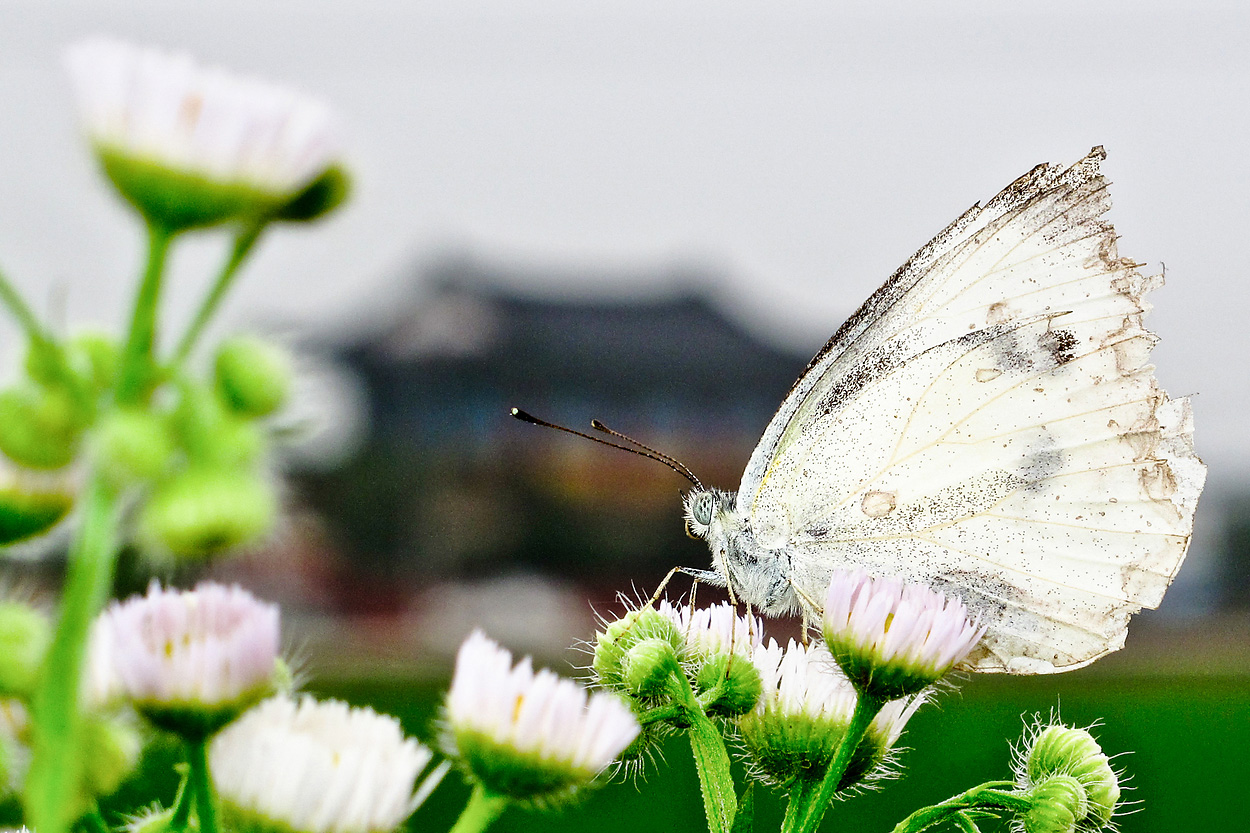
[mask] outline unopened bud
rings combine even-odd
[[[626,651],[621,664],[621,677],[624,689],[631,695],[647,697],[661,695],[667,688],[674,676],[682,673],[675,651],[671,643],[661,638],[648,638],[638,642]]]
[[[1033,803],[1029,810],[1024,813],[1021,820],[1026,833],[1074,833],[1077,826],[1088,814],[1088,803],[1083,786],[1072,776],[1054,776],[1030,790],[1029,796]]]
[[[1109,822],[1120,799],[1119,778],[1096,740],[1087,730],[1059,725],[1049,725],[1039,731],[1027,754],[1024,775],[1027,787],[1042,784],[1059,775],[1073,777],[1083,786],[1088,804],[1088,816],[1100,826]]]
[[[203,558],[254,542],[269,530],[277,514],[276,498],[265,478],[250,473],[210,468],[189,468],[159,485],[142,511],[139,526],[142,536],[177,557],[191,559]]]
[[[634,646],[645,640],[654,638],[663,640],[669,644],[676,655],[680,656],[682,638],[671,621],[649,606],[628,612],[619,619],[606,624],[605,629],[596,635],[596,644],[592,668],[599,682],[606,687],[629,690],[624,680],[624,665],[626,653]]]
[[[0,392],[0,451],[20,465],[38,469],[59,469],[71,463],[77,455],[86,419],[72,396],[64,389],[23,386]]]
[[[752,662],[740,654],[724,653],[713,656],[700,666],[695,682],[696,690],[700,693],[718,691],[717,696],[707,706],[708,713],[724,717],[735,717],[745,714],[755,708],[760,699],[763,689],[760,674]]]
[[[264,417],[276,411],[288,398],[292,381],[290,359],[287,353],[274,344],[252,336],[237,336],[224,342],[217,353],[215,368],[218,389],[225,403],[234,411],[246,417]]]
[[[30,606],[16,601],[2,601],[0,605],[0,696],[11,697],[26,697],[33,693],[48,645],[51,639],[51,626],[45,614]]]
[[[164,421],[150,412],[134,409],[125,409],[109,412],[99,427],[97,435],[97,451],[100,466],[112,481],[120,485],[157,479],[165,470],[174,452],[173,440]]]

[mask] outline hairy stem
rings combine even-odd
[[[500,816],[508,804],[506,797],[487,791],[482,785],[478,784],[474,788],[469,801],[450,833],[479,833],[484,830]]]

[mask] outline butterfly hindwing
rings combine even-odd
[[[1045,671],[1078,666],[1122,645],[1129,614],[1158,602],[1185,554],[1204,469],[1193,453],[1187,401],[1167,399],[1147,362],[1155,337],[1142,327],[1146,292],[1158,283],[1115,254],[1114,230],[1100,218],[1109,205],[1097,150],[1071,169],[1040,166],[984,206],[968,212],[900,270],[830,341],[786,399],[749,463],[738,498],[760,545],[792,552],[791,579],[809,608],[817,603],[831,570],[850,565],[947,587],[983,616],[990,629],[972,663],[982,670]]]

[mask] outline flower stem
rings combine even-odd
[[[964,810],[973,808],[995,810],[1004,810],[1014,813],[1024,812],[1032,805],[1028,796],[1008,791],[1015,785],[1007,780],[982,784],[936,805],[917,810],[895,827],[893,833],[917,833],[951,818],[960,816]]]
[[[502,814],[507,804],[507,797],[489,792],[482,785],[476,784],[469,801],[450,833],[479,833],[484,830]]]
[[[216,802],[207,760],[207,737],[187,741],[187,749],[189,769],[189,786],[194,790],[195,804],[200,833],[218,833]]]
[[[684,673],[678,672],[673,675],[670,688],[673,704],[682,708],[681,722],[686,724],[702,795],[709,833],[731,833],[737,811],[737,800],[728,756],[721,733],[705,712]]]
[[[6,307],[22,328],[31,341],[43,343],[51,340],[46,332],[22,297],[4,274],[0,272],[0,304]]]
[[[83,498],[83,525],[72,548],[57,629],[47,655],[39,687],[33,698],[33,751],[24,799],[30,827],[43,833],[65,833],[73,820],[70,809],[75,805],[81,760],[79,749],[81,717],[77,703],[90,625],[110,592],[116,553],[117,508],[115,497],[100,475],[92,474]]]
[[[793,791],[782,826],[782,833],[811,833],[817,829],[829,804],[838,788],[855,753],[858,749],[874,719],[886,701],[860,691],[849,725],[835,755],[821,782],[801,790]]]
[[[169,830],[181,833],[188,829],[190,813],[194,803],[194,790],[191,788],[189,766],[182,764],[177,766],[182,775],[173,805],[173,810],[169,822]]]
[[[192,322],[176,348],[172,361],[175,366],[181,365],[190,354],[203,331],[215,312],[242,264],[258,240],[265,226],[260,222],[243,227],[235,237],[230,255],[209,292],[205,297]]]
[[[143,277],[136,297],[127,341],[122,355],[120,375],[116,396],[120,404],[132,404],[142,399],[151,380],[157,311],[163,274],[173,234],[170,230],[149,222],[148,229],[148,255]]]

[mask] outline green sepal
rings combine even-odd
[[[341,165],[332,165],[327,169],[273,215],[273,220],[293,222],[308,222],[318,220],[334,210],[346,201],[352,189],[351,178]]]
[[[189,742],[201,742],[235,720],[245,711],[272,694],[274,690],[272,683],[267,682],[253,688],[226,702],[211,705],[192,701],[178,703],[146,701],[134,702],[135,709],[157,727],[170,732]]]
[[[454,745],[459,762],[475,781],[489,792],[506,797],[513,801],[539,806],[551,806],[566,803],[592,782],[596,774],[560,761],[546,759],[539,755],[520,751],[505,743],[499,743],[485,733],[468,730],[461,730],[454,733]]]
[[[291,194],[275,194],[245,183],[226,183],[213,180],[205,176],[174,169],[158,162],[142,159],[104,145],[97,145],[96,152],[105,173],[125,199],[132,204],[149,223],[173,233],[195,228],[209,227],[232,221],[246,221],[271,215],[291,199]]]

